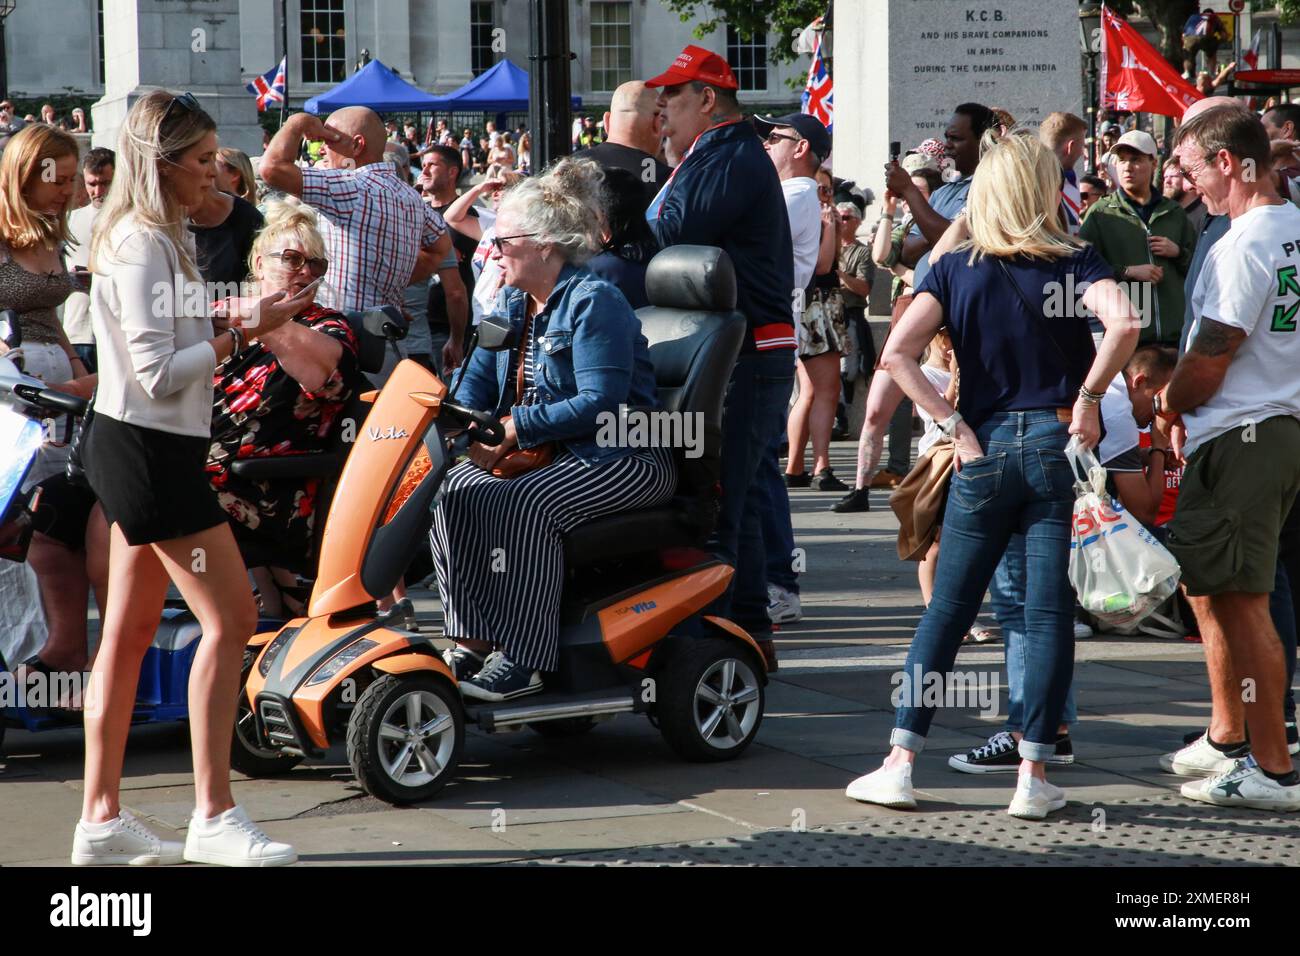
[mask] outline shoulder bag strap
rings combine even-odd
[[[1063,363],[1064,371],[1069,372],[1071,365],[1063,350],[1047,325],[1047,317],[1043,315],[1041,307],[1035,308],[1030,302],[1003,259],[999,257],[994,257],[1002,271],[1003,275],[1014,290],[1023,306],[1031,315],[1039,318],[1043,332],[1051,343]]]

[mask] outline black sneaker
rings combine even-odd
[[[949,758],[949,766],[962,772],[977,773],[1011,772],[1017,770],[1021,762],[1016,739],[1006,731],[993,735],[985,745],[973,749],[966,754],[955,755]],[[1067,733],[1057,735],[1055,754],[1044,761],[1049,766],[1067,766],[1073,764],[1074,757],[1071,739]]]
[[[785,473],[784,477],[786,488],[798,488],[807,487],[811,484],[812,478],[810,474],[806,471],[799,474],[795,474]]]
[[[444,651],[442,657],[458,683],[472,678],[482,670],[485,662],[485,657],[460,644],[456,644],[451,648]]]
[[[418,633],[419,628],[413,603],[410,598],[405,598],[396,602],[389,610],[378,615],[378,619],[384,626]]]
[[[869,489],[862,488],[853,490],[839,501],[830,506],[830,510],[837,513],[870,512]]]
[[[540,692],[543,688],[540,673],[512,662],[499,651],[488,655],[481,670],[473,677],[458,684],[463,696],[484,701],[501,702]]]
[[[813,488],[818,491],[850,491],[849,486],[834,476],[831,469],[827,468],[820,472],[813,478],[812,483]]]
[[[1004,731],[993,735],[985,745],[975,748],[964,754],[953,755],[948,762],[950,767],[964,773],[981,773],[1014,772],[1018,769],[1021,759],[1018,752],[1016,739],[1009,733]]]

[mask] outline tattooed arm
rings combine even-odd
[[[1163,404],[1168,411],[1180,414],[1196,408],[1213,396],[1219,389],[1238,348],[1248,335],[1243,329],[1202,317],[1186,352],[1181,358],[1164,393]]]

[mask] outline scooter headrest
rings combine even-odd
[[[735,309],[737,296],[734,267],[728,253],[717,247],[689,245],[677,245],[660,251],[650,262],[646,274],[646,293],[651,304],[663,308],[698,311],[729,312]]]

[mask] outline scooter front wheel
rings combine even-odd
[[[350,719],[347,736],[347,751],[350,765],[365,792],[394,804],[426,801],[440,791],[457,769],[464,744],[464,716],[458,692],[448,681],[426,674],[381,677],[369,686],[357,704]]]
[[[302,762],[303,757],[262,747],[259,741],[255,724],[256,718],[246,692],[246,684],[254,656],[246,650],[231,750],[231,768],[249,777],[260,778],[288,772]]]

